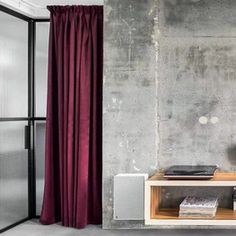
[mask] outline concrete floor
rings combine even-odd
[[[149,236],[185,236],[189,235],[194,236],[205,236],[203,235],[212,236],[222,236],[220,235],[229,236],[235,236],[236,230],[103,230],[98,226],[89,226],[85,229],[79,230],[63,227],[59,225],[44,226],[40,224],[36,221],[29,221],[22,224],[2,234],[2,236],[61,236],[119,236],[123,235],[136,236],[142,235]]]

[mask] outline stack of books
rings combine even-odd
[[[211,218],[215,217],[218,205],[218,199],[213,197],[204,197],[206,198],[199,197],[195,197],[189,196],[184,199],[184,201],[180,204],[179,213],[179,217],[181,217],[188,218],[186,217],[193,218]]]

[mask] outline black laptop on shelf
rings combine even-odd
[[[168,179],[209,179],[213,178],[216,170],[217,170],[217,166],[215,165],[174,165],[176,166],[172,166],[169,168],[164,172],[164,177]]]

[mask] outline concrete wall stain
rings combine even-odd
[[[236,17],[234,13],[234,9],[236,8],[236,2],[233,0],[221,0],[217,1],[213,0],[160,0],[160,14],[161,18],[160,25],[162,33],[167,36],[177,36],[181,37],[188,36],[230,36],[235,36],[236,32],[236,24],[235,26]]]

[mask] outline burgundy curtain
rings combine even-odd
[[[40,220],[44,224],[49,224],[61,221],[62,225],[71,227],[82,228],[89,224],[100,224],[102,216],[102,104],[102,77],[103,55],[103,6],[49,6],[50,15],[50,25],[49,55],[48,76],[47,118],[46,125],[46,139],[45,184],[43,206]]]

